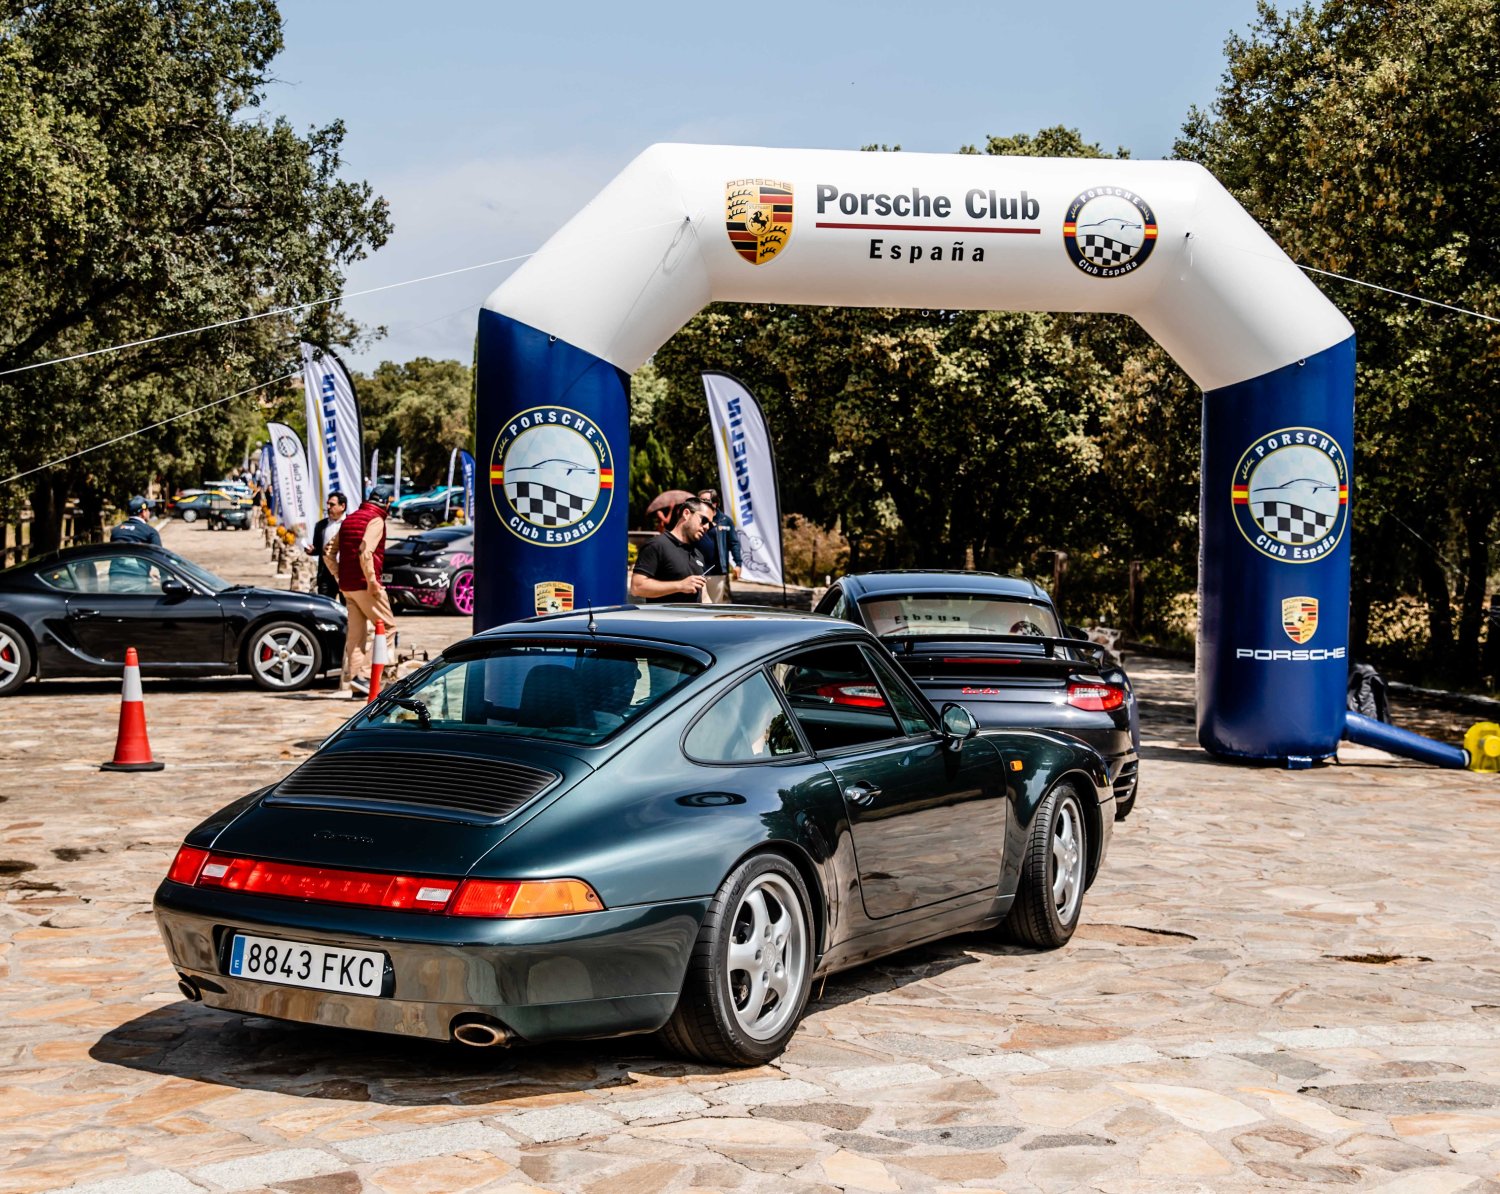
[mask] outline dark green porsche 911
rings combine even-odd
[[[663,606],[569,614],[513,623],[466,640],[385,692],[289,776],[230,805],[189,833],[154,901],[160,927],[186,997],[240,1013],[488,1046],[657,1031],[667,1048],[713,1063],[749,1066],[777,1056],[797,1026],[815,977],[954,932],[997,927],[1009,938],[1045,949],[1066,943],[1106,851],[1113,822],[1112,793],[1100,755],[1078,740],[1049,731],[979,731],[961,705],[934,710],[866,630],[827,618],[711,606]]]

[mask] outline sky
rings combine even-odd
[[[388,334],[345,358],[357,369],[424,356],[470,361],[478,308],[505,277],[645,147],[660,141],[845,149],[878,143],[924,152],[950,152],[985,139],[1065,124],[1108,151],[1123,147],[1139,159],[1166,157],[1192,105],[1210,108],[1224,69],[1223,43],[1231,33],[1245,33],[1255,16],[1255,0],[1162,0],[1150,6],[1078,0],[1069,5],[968,0],[697,4],[436,0],[420,7],[403,0],[280,0],[286,49],[274,62],[264,112],[288,118],[298,130],[344,121],[344,177],[367,180],[390,203],[394,234],[383,248],[347,270],[347,293],[510,258],[516,260],[345,301],[351,316]]]

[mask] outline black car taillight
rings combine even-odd
[[[1067,688],[1067,703],[1076,708],[1087,711],[1112,711],[1123,706],[1126,697],[1123,689],[1106,684],[1094,682],[1069,681]]]

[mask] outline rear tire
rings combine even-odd
[[[437,524],[436,516],[430,512],[423,511],[417,518],[417,524],[420,529],[425,531],[434,528]]]
[[[198,515],[196,511],[191,509],[183,511],[181,517],[185,523],[191,523],[197,521]]]
[[[658,1036],[671,1051],[708,1063],[736,1067],[760,1065],[778,1057],[800,1022],[810,991],[814,952],[808,893],[800,873],[786,858],[763,853],[741,863],[725,880],[708,909],[692,953],[678,1007]]]
[[[20,632],[5,624],[0,624],[0,697],[8,696],[17,691],[31,674],[32,660],[29,645]]]
[[[1055,786],[1042,801],[1031,830],[1021,868],[1020,886],[1010,912],[999,930],[1005,939],[1041,949],[1055,949],[1069,942],[1081,916],[1088,860],[1088,828],[1080,796],[1074,785],[1065,781]]]

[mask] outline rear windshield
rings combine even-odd
[[[969,594],[915,594],[872,597],[859,602],[867,623],[877,636],[886,637],[901,635],[941,636],[947,634],[1031,635],[1045,637],[1062,637],[1057,615],[1049,607],[1025,600]]]
[[[505,646],[483,657],[438,663],[391,692],[405,704],[377,703],[355,728],[401,726],[415,733],[474,730],[587,745],[599,743],[651,708],[703,669],[698,662],[667,651],[618,644],[556,645]]]

